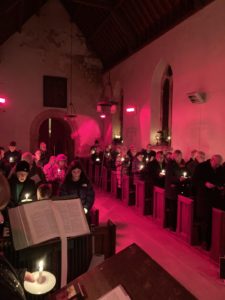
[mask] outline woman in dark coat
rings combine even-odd
[[[92,186],[89,180],[84,172],[82,167],[79,161],[75,161],[73,162],[72,162],[68,170],[63,183],[60,188],[59,192],[59,196],[71,196],[71,198],[80,198],[86,214],[87,213],[88,213],[93,205],[95,197],[95,194]]]

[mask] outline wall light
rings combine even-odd
[[[4,104],[6,101],[6,99],[1,97],[0,98],[0,103]]]
[[[136,110],[136,108],[132,106],[126,108],[126,112],[131,113],[135,112]]]

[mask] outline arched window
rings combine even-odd
[[[172,97],[173,79],[173,75],[172,70],[170,66],[168,66],[165,71],[162,78],[161,91],[161,107],[160,111],[161,111],[160,117],[162,134],[163,136],[163,140],[170,143],[170,139],[167,137],[171,135],[171,128],[172,108]]]

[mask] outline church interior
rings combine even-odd
[[[205,299],[225,300],[225,144],[223,138],[225,130],[224,82],[225,58],[225,0],[1,0],[0,8],[0,228],[0,300],[52,300],[81,299],[94,300]]]

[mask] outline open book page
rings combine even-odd
[[[54,210],[57,210],[56,215],[59,214],[61,218],[60,218],[59,222],[62,222],[59,226],[63,228],[64,232],[67,237],[79,236],[87,234],[90,234],[90,230],[85,216],[83,207],[81,203],[80,199],[71,199],[69,200],[61,200],[53,201],[52,204],[54,208]]]
[[[31,232],[32,240],[32,244],[37,244],[54,238],[59,237],[59,232],[57,224],[51,205],[52,200],[43,200],[41,201],[37,201],[21,206],[24,210],[29,227]]]
[[[106,294],[99,298],[97,299],[100,300],[131,300],[131,299],[124,289],[121,285],[119,285],[113,289]]]
[[[12,233],[14,247],[17,251],[18,250],[25,248],[31,245],[32,244],[31,239],[30,232],[27,226],[27,222],[26,222],[24,213],[22,205],[21,207],[12,208],[8,210],[10,221],[10,225]]]

